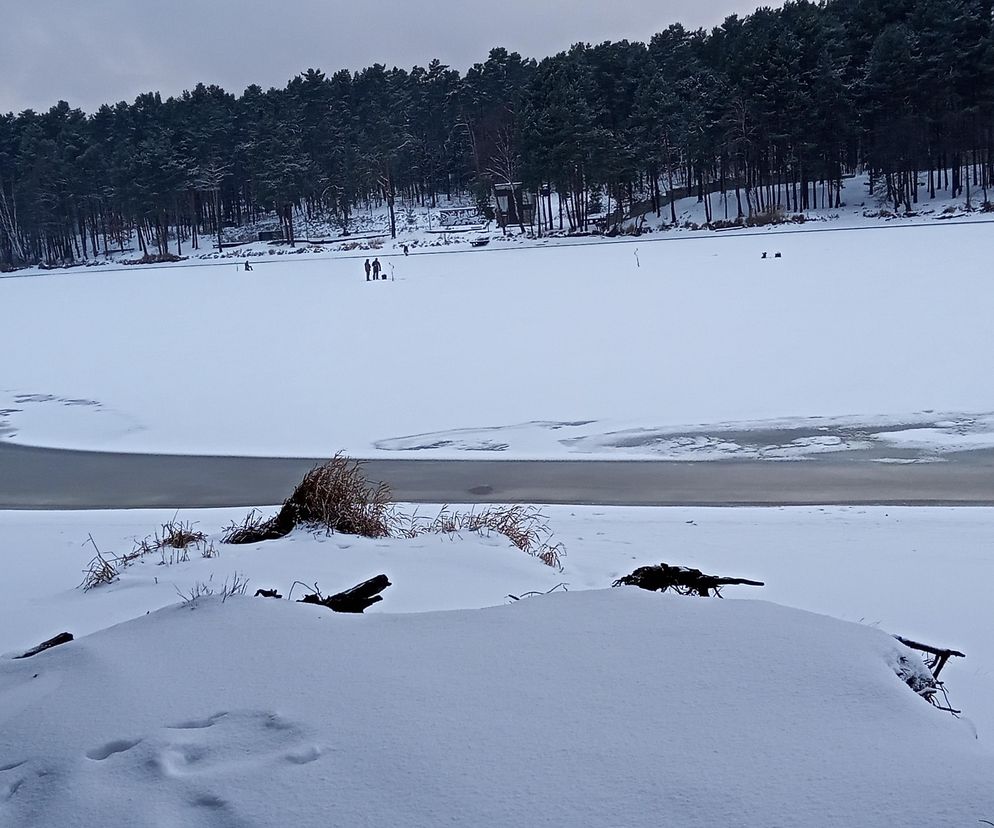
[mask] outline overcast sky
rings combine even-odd
[[[125,0],[15,0],[4,5],[0,27],[0,112],[46,109],[61,98],[90,112],[104,102],[131,101],[140,91],[159,90],[167,97],[204,81],[239,93],[248,85],[279,86],[304,69],[316,66],[329,74],[341,68],[357,69],[376,63],[407,68],[437,58],[460,70],[485,58],[491,46],[500,45],[534,58],[561,51],[576,41],[643,40],[676,21],[690,28],[717,26],[727,15],[747,13],[760,4],[757,0],[423,0]]]

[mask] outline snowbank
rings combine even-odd
[[[118,582],[84,593],[76,588],[93,551],[86,539],[90,533],[102,551],[120,555],[176,514],[170,511],[74,512],[0,512],[0,553],[5,565],[0,585],[0,653],[20,652],[66,629],[81,636],[171,605],[202,582],[218,587],[237,572],[250,580],[250,589],[275,588],[287,596],[296,580],[317,585],[327,595],[384,572],[394,584],[369,614],[482,608],[511,602],[507,595],[547,590],[564,582],[570,591],[601,589],[639,566],[665,562],[697,567],[706,572],[753,578],[767,583],[760,592],[729,589],[726,598],[754,597],[871,626],[967,653],[944,669],[954,703],[975,726],[983,743],[994,744],[994,642],[990,634],[989,586],[994,580],[994,556],[989,553],[994,509],[860,507],[752,509],[544,507],[556,539],[566,544],[563,572],[550,569],[498,537],[421,537],[412,541],[315,535],[300,531],[283,540],[245,547],[215,545],[219,555],[205,560],[194,550],[187,561],[163,567],[155,554],[124,570]],[[209,534],[244,515],[244,510],[185,510],[177,516]]]
[[[0,820],[17,826],[254,825],[742,825],[890,826],[903,824],[968,825],[994,812],[994,760],[958,721],[926,705],[897,679],[892,668],[903,648],[882,632],[760,602],[676,599],[629,589],[530,598],[512,606],[469,612],[343,617],[319,608],[247,598],[170,607],[25,661],[0,661]]]

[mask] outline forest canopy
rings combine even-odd
[[[584,43],[538,62],[500,48],[462,74],[436,61],[408,70],[375,65],[357,72],[307,70],[278,90],[250,86],[239,96],[205,84],[165,101],[154,91],[86,114],[62,101],[47,111],[0,115],[0,266],[77,261],[135,237],[145,255],[165,255],[275,212],[292,242],[295,214],[328,216],[347,233],[353,212],[373,200],[393,207],[396,200],[433,205],[452,194],[472,194],[486,206],[495,183],[520,183],[528,192],[558,192],[570,231],[587,228],[592,193],[602,193],[622,207],[646,199],[662,215],[665,194],[680,189],[685,196],[734,191],[737,214],[838,206],[843,176],[866,170],[896,206],[906,208],[940,190],[985,202],[991,181],[994,74],[993,0],[793,0],[779,9],[762,8],[745,17],[733,16],[709,32],[674,25],[645,42]]]

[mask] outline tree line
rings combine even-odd
[[[462,74],[436,61],[408,70],[375,65],[357,72],[308,70],[277,90],[250,86],[240,96],[203,84],[175,98],[143,93],[134,102],[103,106],[90,116],[62,101],[48,111],[0,115],[0,265],[67,263],[137,241],[142,257],[167,257],[216,243],[224,229],[276,214],[292,243],[301,217],[333,218],[347,234],[355,211],[372,203],[388,206],[392,223],[397,202],[436,206],[440,198],[469,193],[488,211],[494,184],[515,184],[537,204],[532,229],[585,231],[595,210],[648,208],[676,222],[673,196],[698,196],[710,221],[777,210],[792,211],[839,206],[844,176],[868,170],[872,189],[905,211],[939,191],[985,205],[991,181],[994,98],[992,0],[792,0],[782,7],[729,18],[710,32],[674,25],[643,43],[625,41],[583,45],[537,62],[500,48]],[[711,196],[726,193],[721,217]]]

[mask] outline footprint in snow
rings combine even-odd
[[[0,767],[0,803],[11,800],[24,782],[24,777],[22,773],[14,774],[12,773],[26,764],[26,760],[23,760],[6,764]]]
[[[169,729],[176,730],[204,729],[212,726],[218,721],[228,715],[227,712],[220,712],[204,719],[189,720],[178,724],[168,726]]]
[[[158,744],[149,760],[149,767],[159,776],[175,779],[249,771],[268,765],[286,763],[299,766],[314,761],[322,755],[319,747],[307,743],[299,726],[274,713],[254,712],[220,712],[206,718],[189,720],[168,728],[172,733]]]
[[[96,761],[104,761],[116,754],[125,753],[141,743],[141,739],[134,739],[132,740],[114,740],[89,750],[86,753],[87,758]]]
[[[82,824],[102,825],[117,806],[104,801],[103,795],[123,778],[147,792],[157,803],[156,825],[167,827],[243,828],[256,824],[248,815],[239,814],[238,790],[255,779],[261,781],[281,772],[294,773],[322,757],[322,749],[307,738],[307,734],[299,724],[267,711],[221,712],[206,717],[185,719],[139,737],[109,739],[81,752],[77,759],[50,764],[40,757],[0,757],[0,826],[42,824],[34,820],[39,803],[74,790]]]

